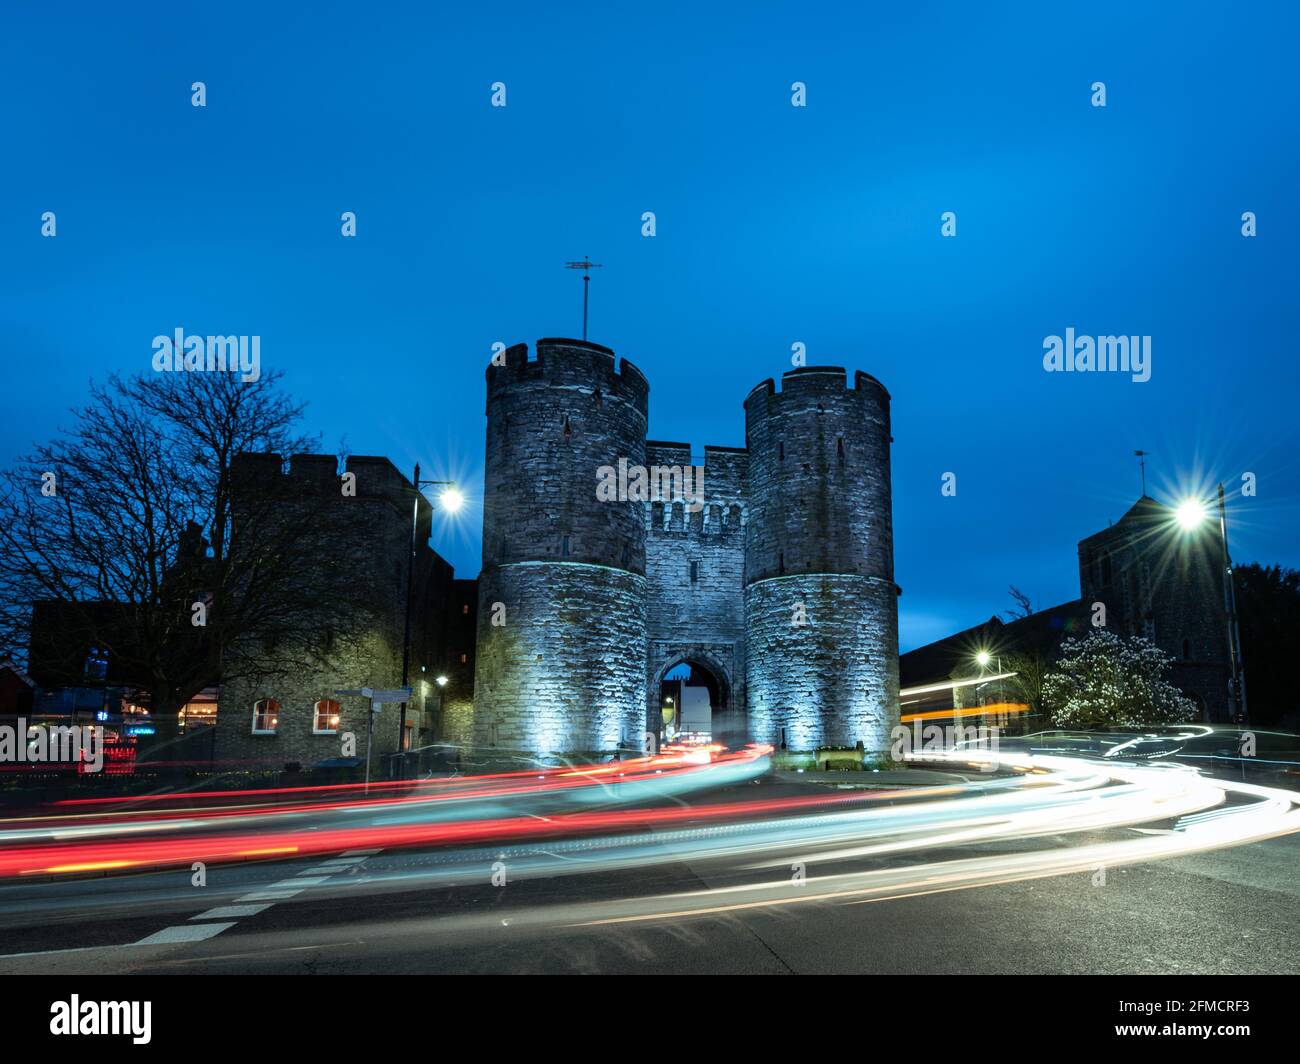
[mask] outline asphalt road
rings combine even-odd
[[[342,856],[209,867],[205,886],[194,886],[189,871],[0,885],[0,974],[83,974],[570,973],[1098,973],[1171,974],[1296,973],[1300,963],[1300,834],[1127,867],[1096,870],[948,891],[937,882],[928,893],[879,901],[845,898],[591,925],[583,914],[605,901],[734,886],[753,874],[715,860],[529,879],[514,877],[515,859],[505,853],[505,885],[492,885],[495,853],[459,854],[451,878],[435,878],[453,859],[442,849],[354,852]],[[960,855],[937,848],[895,860],[916,863],[1057,846],[1065,841],[1049,837],[962,846]],[[1140,829],[1122,828],[1069,839],[1074,844],[1136,837]],[[787,794],[800,789],[769,778],[745,791]],[[877,868],[895,859],[872,857]]]

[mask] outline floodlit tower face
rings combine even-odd
[[[745,589],[746,669],[750,730],[754,738],[804,752],[822,746],[863,746],[868,755],[884,755],[898,719],[897,588],[893,579],[892,510],[890,476],[890,395],[876,379],[859,371],[848,389],[843,368],[810,367],[785,373],[780,392],[770,379],[757,386],[745,401],[747,442],[750,457]]]
[[[616,483],[621,460],[628,467],[645,465],[648,384],[638,369],[601,346],[574,340],[539,340],[533,361],[522,344],[505,351],[504,366],[488,366],[483,548],[475,686],[475,747],[548,753],[585,754],[613,751],[621,744],[641,747],[645,734],[646,625],[644,501],[610,496],[597,488]]]

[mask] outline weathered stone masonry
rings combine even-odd
[[[569,340],[541,340],[531,361],[523,344],[507,350],[504,366],[489,366],[482,568],[479,599],[474,731],[475,745],[547,752],[595,753],[643,743],[646,717],[645,525],[642,505],[627,501],[603,502],[596,497],[596,472],[601,466],[645,461],[648,383],[636,367],[598,345]]]
[[[750,503],[746,537],[745,613],[750,734],[800,750],[862,743],[868,752],[884,751],[898,714],[897,590],[893,577],[889,394],[875,378],[859,371],[847,390],[843,368],[811,367],[785,373],[780,393],[770,379],[756,387],[745,401]]]
[[[705,447],[704,507],[694,513],[681,500],[604,502],[595,493],[601,465],[684,466],[696,464],[688,444],[647,442],[648,383],[636,368],[606,348],[579,340],[539,340],[535,360],[519,344],[487,371],[487,442],[473,731],[475,746],[577,754],[640,746],[665,672],[683,661],[703,665],[719,680],[724,704],[714,730],[809,749],[862,742],[867,751],[883,751],[898,713],[897,590],[893,580],[889,395],[874,377],[858,372],[849,389],[843,368],[808,368],[785,373],[781,392],[769,379],[746,399],[747,448]]]

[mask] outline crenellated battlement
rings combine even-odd
[[[344,499],[338,456],[302,453],[287,457],[274,453],[246,453],[237,454],[232,461],[232,479],[241,493],[255,492],[262,497],[280,499],[307,494],[335,495]],[[344,471],[355,475],[355,497],[361,499],[381,499],[409,514],[412,496],[412,483],[386,457],[353,455],[346,459]],[[421,517],[433,508],[425,499],[421,501]]]
[[[752,402],[765,399],[800,398],[835,396],[856,392],[882,397],[887,403],[891,398],[889,392],[877,378],[863,371],[856,371],[853,380],[853,388],[849,388],[847,382],[847,372],[844,367],[830,366],[809,366],[788,371],[782,375],[782,388],[778,390],[773,378],[768,378],[754,387],[745,401],[745,406],[748,411]]]
[[[646,441],[647,461],[653,483],[656,470],[694,467],[703,470],[703,497],[690,506],[684,500],[669,498],[646,503],[647,528],[650,533],[707,536],[729,536],[741,532],[745,507],[748,454],[744,448],[705,445],[702,464],[695,461],[691,444],[679,442]]]
[[[475,703],[475,742],[549,752],[603,750],[661,727],[665,675],[684,662],[713,677],[709,694],[714,723],[762,740],[807,750],[827,742],[878,752],[897,713],[897,641],[889,461],[890,394],[874,376],[834,366],[802,367],[758,384],[745,400],[745,447],[693,446],[690,442],[647,439],[649,385],[639,369],[602,345],[550,337],[506,349],[502,365],[488,367],[483,556]],[[492,626],[483,619],[502,606],[510,626]]]
[[[505,365],[489,364],[486,371],[488,403],[502,394],[537,383],[552,387],[584,388],[599,396],[622,400],[634,406],[644,417],[648,410],[649,383],[643,373],[626,358],[619,360],[612,349],[587,341],[562,338],[542,338],[535,343],[535,357],[530,357],[527,343],[516,344],[504,351]]]

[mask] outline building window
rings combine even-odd
[[[313,734],[333,734],[337,732],[340,716],[340,704],[332,699],[322,699],[314,703]]]
[[[468,615],[469,611],[469,604],[465,603],[462,607],[462,615]]]
[[[561,552],[562,557],[570,557],[570,537],[566,535],[562,537]]]
[[[280,703],[272,698],[257,700],[253,708],[252,733],[257,734],[273,735],[277,734]]]
[[[785,452],[783,440],[778,443],[778,460],[783,461],[785,456]]]
[[[566,440],[570,440],[572,436],[572,430],[569,418],[567,414],[563,415],[562,428],[562,437]]]
[[[842,466],[845,465],[845,451],[843,437],[837,437],[837,456],[838,464]]]
[[[779,556],[779,573],[784,575],[785,571],[784,553],[780,551]]]
[[[621,563],[624,568],[630,565],[630,545],[625,541],[622,548]]]
[[[463,665],[467,664],[467,654],[460,654],[460,663]]]
[[[698,584],[699,568],[699,561],[691,561],[689,567],[690,582],[693,584]]]
[[[84,665],[84,674],[87,679],[96,680],[102,680],[106,678],[108,663],[108,651],[99,648],[91,647],[88,652]]]
[[[1102,556],[1101,563],[1101,581],[1103,586],[1109,586],[1112,582],[1112,564],[1110,554]]]

